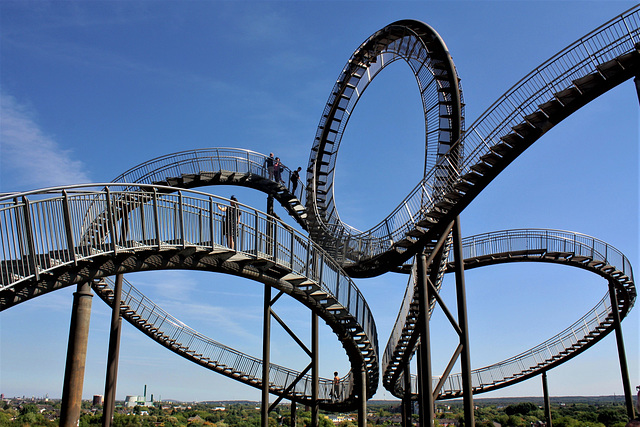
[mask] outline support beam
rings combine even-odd
[[[263,353],[262,362],[263,366],[262,373],[262,393],[261,416],[261,423],[262,427],[268,427],[269,411],[269,377],[270,355],[270,343],[271,321],[271,286],[266,284],[265,283],[264,298],[263,325]]]
[[[404,385],[404,393],[402,401],[402,427],[411,427],[412,409],[412,399],[411,380],[410,363],[408,360],[405,366],[403,375]]]
[[[612,310],[613,320],[620,366],[627,413],[629,420],[635,419],[635,414],[633,400],[633,395],[631,389],[627,363],[623,336],[617,298],[617,291],[614,283],[609,282],[609,292]]]
[[[634,79],[634,82],[636,87],[637,95],[640,102],[640,76],[636,76]]]
[[[548,390],[547,375],[547,371],[543,371],[542,376],[543,390],[545,410],[545,416],[547,424],[547,427],[552,427],[552,421],[550,405],[550,399]]]
[[[291,427],[296,427],[297,421],[297,406],[296,402],[292,401],[291,400],[290,411],[290,417],[291,421],[290,423]]]
[[[120,312],[123,276],[119,274],[116,276],[112,312],[107,365],[107,369],[105,385],[105,392],[103,410],[102,427],[108,427],[112,424],[115,407],[115,402],[118,366],[121,329],[122,318]]]
[[[420,397],[418,398],[422,401],[421,407],[424,411],[424,424],[420,426],[433,426],[435,414],[434,407],[431,361],[430,346],[429,315],[429,298],[428,273],[426,256],[422,253],[416,255],[417,259],[417,283],[419,303],[419,314],[418,318],[420,338],[419,348],[420,346],[419,356],[421,361],[420,368],[421,369],[419,378],[422,383]]]
[[[319,406],[318,402],[319,398],[319,348],[318,325],[318,316],[316,313],[312,313],[312,357],[312,395],[311,418],[311,427],[317,427],[319,423]]]
[[[60,427],[74,427],[78,425],[80,416],[88,339],[92,301],[92,291],[89,283],[83,283],[77,285],[77,290],[73,295],[73,300],[64,380],[61,406]]]
[[[367,376],[366,367],[363,361],[360,372],[360,382],[359,402],[360,404],[358,410],[358,427],[367,427]]]
[[[418,379],[417,383],[418,389],[418,397],[417,401],[418,405],[419,425],[422,426],[426,426],[427,424],[425,412],[426,410],[422,396],[426,393],[423,391],[424,381],[422,380],[423,372],[423,368],[422,363],[423,359],[421,353],[421,346],[418,346],[416,353],[417,359],[417,375]]]
[[[464,272],[464,262],[461,236],[460,217],[456,217],[453,229],[453,242],[455,269],[456,288],[458,312],[458,324],[462,332],[460,338],[460,342],[463,347],[461,355],[461,369],[463,392],[464,414],[464,421],[466,426],[475,426],[471,374],[471,368],[468,329],[468,324],[466,302],[466,294]]]

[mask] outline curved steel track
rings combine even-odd
[[[458,75],[445,45],[433,28],[414,20],[397,21],[375,33],[356,50],[342,71],[326,105],[311,152],[306,182],[293,194],[290,186],[271,182],[265,175],[264,155],[246,150],[219,148],[187,151],[157,158],[129,170],[99,191],[72,186],[0,198],[1,262],[0,311],[60,287],[88,281],[106,302],[113,304],[107,276],[136,271],[175,268],[221,271],[261,281],[300,301],[325,320],[341,340],[354,370],[366,366],[368,397],[377,391],[378,357],[376,325],[364,299],[349,277],[370,277],[398,269],[419,250],[428,250],[449,233],[448,224],[512,161],[553,126],[600,95],[640,73],[640,7],[635,7],[574,43],[529,74],[492,105],[466,133]],[[370,230],[359,231],[340,221],[333,197],[333,178],[339,145],[350,116],[364,90],[384,67],[402,58],[414,73],[421,94],[425,120],[425,177],[390,215]],[[127,320],[161,344],[199,364],[253,386],[261,387],[261,376],[255,370],[260,361],[198,334],[157,307],[128,284],[129,293],[121,310]],[[484,240],[512,245],[516,239],[539,239],[541,246],[465,254],[465,268],[514,261],[555,262],[586,269],[602,276],[617,289],[617,306],[624,318],[637,297],[629,264],[621,253],[615,260],[595,249],[595,238],[589,255],[584,252],[588,245],[581,242],[561,251],[552,246],[570,240],[554,231],[545,231],[547,239],[531,230],[486,236]],[[584,351],[612,330],[607,295],[592,311],[561,333],[531,350],[473,373],[475,394],[519,382],[561,363]],[[213,207],[228,201],[207,194],[182,190],[216,183],[252,187],[273,196],[310,235],[310,239],[271,216],[244,207],[238,246],[234,251],[223,245],[221,216]],[[409,358],[417,337],[413,329],[415,306],[411,280],[383,360],[383,385],[397,395],[402,394],[400,364]],[[270,392],[295,401],[309,403],[308,375],[271,364]],[[321,380],[321,404],[328,409],[353,407],[357,401],[353,377],[346,377],[342,399],[334,403],[327,398],[329,380]],[[441,398],[460,396],[455,375],[436,387]],[[445,249],[431,274],[439,284],[450,265]],[[465,240],[465,248],[478,248],[478,236]],[[226,355],[235,355],[238,364],[224,363]]]
[[[3,236],[4,257],[0,267],[3,286],[0,290],[0,311],[45,293],[78,283],[100,280],[112,275],[140,271],[168,269],[190,269],[222,272],[248,278],[267,284],[299,301],[321,317],[332,329],[344,347],[352,365],[366,369],[368,392],[373,394],[377,388],[379,372],[377,334],[373,317],[364,298],[353,282],[322,248],[284,223],[268,215],[247,207],[240,207],[239,231],[235,251],[227,247],[223,234],[224,220],[217,206],[228,205],[228,200],[205,193],[183,190],[169,194],[176,188],[136,185],[146,190],[131,191],[132,184],[108,184],[103,191],[74,186],[25,194],[14,203],[1,205],[0,223],[15,234]],[[136,327],[141,321],[154,339],[191,359],[193,351],[203,355],[200,349],[182,341],[168,342],[162,328],[149,319],[150,313],[128,305],[123,314]],[[299,373],[282,384],[270,384],[270,392],[296,401],[309,403],[310,394],[301,394],[300,387],[308,378]],[[336,409],[356,405],[352,378],[347,377],[342,401],[323,400],[320,404]],[[109,289],[94,282],[94,289],[108,300]],[[249,376],[243,381],[259,388],[261,383]],[[212,370],[223,371],[214,363],[207,363]],[[28,248],[21,244],[23,238],[29,242]]]
[[[463,241],[463,247],[465,270],[496,264],[518,262],[539,262],[560,264],[587,270],[602,277],[616,289],[617,309],[622,317],[626,316],[633,306],[637,295],[630,262],[621,252],[602,241],[582,234],[556,230],[523,229],[502,231],[467,237]],[[608,291],[595,307],[563,331],[540,344],[511,358],[472,371],[473,393],[480,393],[502,388],[528,379],[569,360],[593,345],[613,330],[613,314]],[[410,355],[406,353],[400,359],[396,354],[400,347],[413,348],[407,343],[416,342],[419,338],[415,329],[417,314],[414,271],[413,270],[394,332],[383,355],[382,364],[384,385],[398,397],[403,395],[403,367]],[[462,382],[459,373],[444,379],[439,385],[440,378],[434,379],[433,389],[438,398],[458,397],[462,395]],[[454,264],[452,255],[446,262],[447,272],[453,272]],[[417,391],[416,380],[413,376],[412,391]]]

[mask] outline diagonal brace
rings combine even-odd
[[[283,395],[288,394],[297,384],[312,367],[312,363],[310,363],[296,378],[283,392]],[[284,398],[281,394],[269,407],[269,412],[273,411],[277,406]]]

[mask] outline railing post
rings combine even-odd
[[[75,244],[74,240],[72,222],[71,218],[69,200],[67,191],[63,189],[63,213],[64,217],[66,238],[67,242],[67,246],[69,253],[73,260],[75,266],[77,266],[77,256],[75,252]]]
[[[28,257],[32,266],[33,271],[35,275],[36,280],[39,280],[39,269],[37,263],[35,245],[33,231],[31,225],[31,220],[30,205],[29,201],[25,195],[22,199],[23,200],[24,230],[26,235],[28,251],[29,252]]]
[[[255,216],[255,221],[254,228],[255,232],[254,235],[255,257],[258,258],[259,256],[260,241],[259,236],[260,236],[259,229],[259,216],[257,211],[254,212]]]
[[[145,210],[146,200],[145,202],[146,196],[143,196],[142,201],[140,205],[140,218],[141,236],[142,242],[145,246],[147,244],[146,225]]]
[[[290,264],[291,270],[293,273],[294,269],[294,259],[295,239],[295,234],[292,229],[291,231],[290,229],[291,240],[290,238]]]
[[[158,196],[157,189],[153,187],[153,200],[154,218],[154,222],[156,237],[156,245],[158,250],[161,250],[160,225],[159,213],[158,200]]]
[[[112,203],[111,200],[111,195],[110,190],[107,186],[106,190],[107,214],[107,220],[109,224],[109,231],[111,238],[111,244],[114,255],[117,254],[117,243],[116,245],[117,237],[115,231],[115,221]]]
[[[183,196],[182,191],[178,191],[178,198],[179,204],[178,202],[179,216],[179,222],[180,238],[182,242],[182,248],[184,249],[186,246],[185,229],[184,225],[184,221]]]
[[[214,233],[215,229],[214,224],[214,207],[213,198],[209,196],[209,217],[210,215],[209,227],[211,243],[211,248],[212,252],[215,248],[214,239],[215,234]]]

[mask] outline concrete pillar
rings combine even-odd
[[[83,283],[77,285],[77,290],[74,295],[70,327],[66,363],[62,396],[61,408],[60,427],[74,427],[78,425],[80,416],[88,339],[93,292],[89,283]]]

